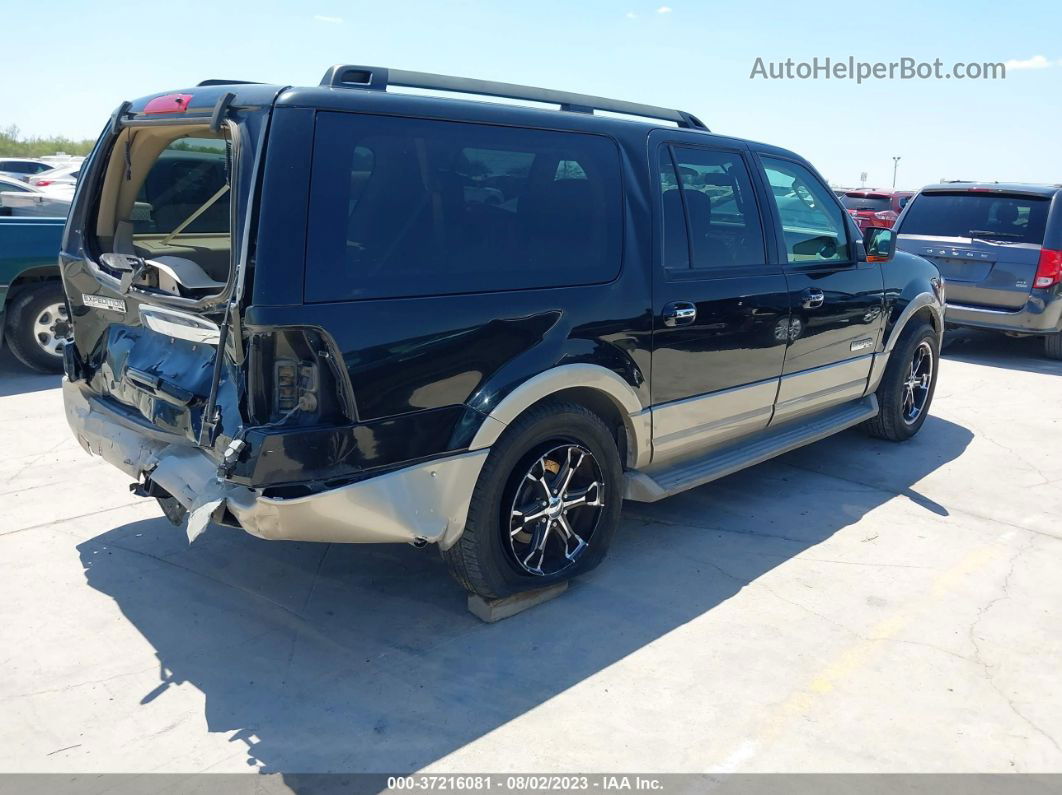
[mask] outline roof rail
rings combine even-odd
[[[705,124],[692,114],[683,111],[619,100],[507,83],[379,67],[352,65],[335,65],[328,69],[320,82],[321,86],[337,88],[359,88],[385,91],[389,85],[532,101],[559,105],[562,111],[589,113],[598,110],[674,122],[681,127],[708,130]]]

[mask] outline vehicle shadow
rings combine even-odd
[[[1045,356],[1043,339],[1039,337],[1009,337],[1003,334],[972,329],[959,329],[946,332],[942,354],[946,358],[976,364],[1029,372],[1062,375],[1062,361],[1049,359]]]
[[[18,394],[36,392],[54,388],[59,385],[62,376],[51,374],[43,374],[32,370],[18,361],[5,346],[0,351],[0,397],[12,396]]]
[[[931,416],[919,437],[904,446],[868,439],[858,432],[849,432],[653,506],[628,504],[610,557],[601,568],[579,579],[563,596],[496,625],[484,625],[466,611],[464,593],[450,580],[436,551],[405,546],[356,546],[265,542],[236,531],[215,526],[189,547],[182,534],[161,518],[129,523],[78,546],[88,585],[109,597],[155,649],[161,674],[158,686],[142,695],[141,704],[165,698],[169,687],[188,682],[204,694],[207,727],[246,744],[248,764],[279,774],[298,792],[301,772],[394,773],[420,769],[530,710],[723,602],[766,572],[851,524],[897,494],[910,493],[919,480],[962,453],[973,436],[967,429]],[[947,508],[923,499],[928,510],[946,514]]]

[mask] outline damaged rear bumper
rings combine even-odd
[[[455,455],[412,466],[318,493],[289,499],[262,496],[261,492],[219,479],[216,464],[203,450],[177,437],[115,411],[77,384],[64,379],[63,387],[66,416],[74,435],[87,452],[101,457],[138,481],[146,477],[170,494],[189,511],[189,537],[193,540],[209,521],[231,516],[250,534],[269,540],[295,540],[345,543],[434,542],[446,549],[456,542],[464,528],[471,494],[490,448]]]

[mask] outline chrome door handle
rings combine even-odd
[[[664,325],[668,327],[674,327],[693,323],[696,318],[697,312],[695,305],[688,302],[678,301],[667,304],[663,309],[662,314]]]
[[[824,301],[824,294],[821,290],[815,289],[808,289],[803,292],[802,308],[809,309],[817,308],[823,305]]]

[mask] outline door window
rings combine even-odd
[[[665,253],[664,262],[667,268],[722,269],[764,264],[765,258],[763,234],[749,173],[739,153],[674,146],[671,151],[663,150],[660,174],[663,205]],[[687,230],[689,242],[688,252],[684,255],[679,244],[682,232]]]
[[[797,163],[765,157],[763,161],[770,188],[780,216],[789,263],[810,264],[821,262],[841,262],[850,260],[845,214],[832,194],[812,172]]]

